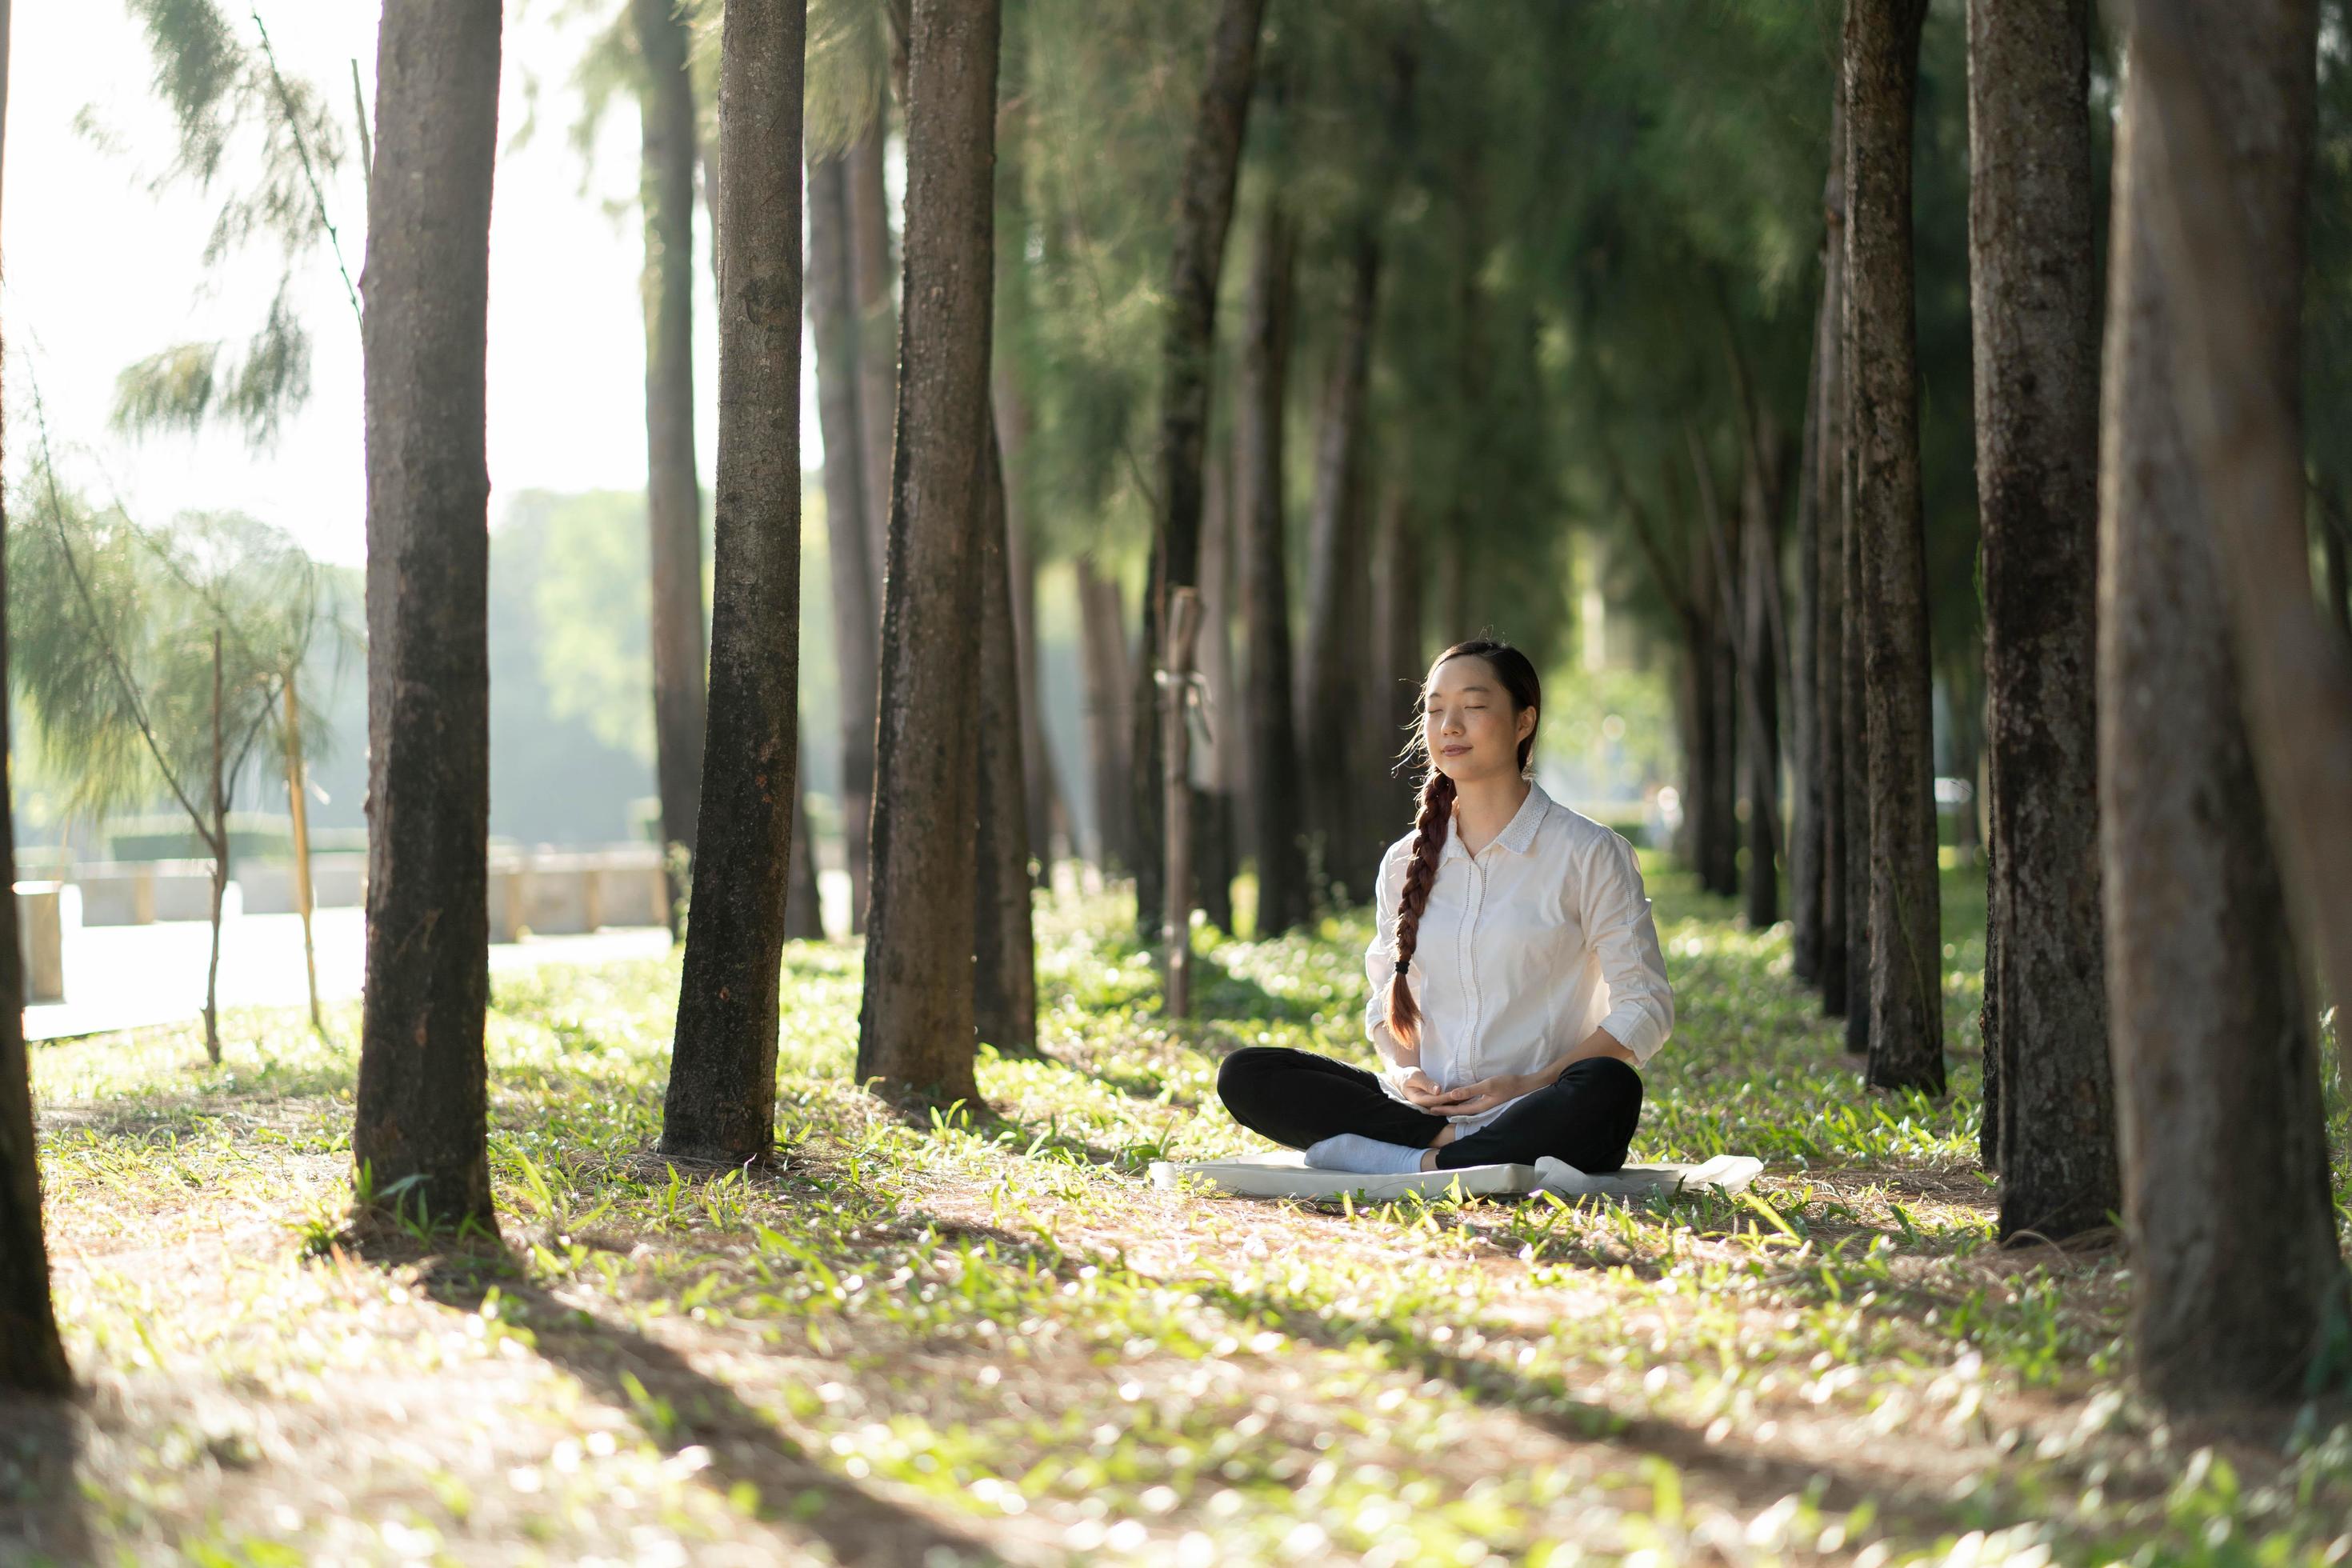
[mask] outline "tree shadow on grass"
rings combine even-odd
[[[68,1401],[0,1396],[0,1562],[28,1564],[79,1564],[96,1561],[79,1471],[81,1456],[83,1412]]]
[[[798,1444],[721,1383],[699,1372],[681,1353],[647,1337],[563,1302],[531,1281],[519,1259],[500,1247],[425,1255],[404,1238],[372,1237],[361,1241],[360,1255],[380,1266],[416,1264],[430,1298],[457,1310],[477,1311],[493,1285],[499,1290],[503,1316],[533,1333],[539,1356],[572,1374],[609,1404],[632,1412],[645,1436],[670,1455],[698,1445],[710,1458],[701,1475],[724,1494],[745,1483],[758,1493],[761,1521],[820,1539],[839,1563],[889,1568],[1006,1562],[1002,1552],[956,1526],[882,1497],[817,1464]]]
[[[1920,1543],[1958,1531],[2022,1521],[2024,1517],[1995,1520],[1982,1504],[1958,1505],[1935,1499],[1922,1481],[1903,1491],[1908,1477],[1769,1454],[1736,1434],[1712,1443],[1700,1429],[1665,1417],[1631,1415],[1578,1396],[1559,1378],[1538,1377],[1454,1351],[1397,1322],[1310,1308],[1266,1293],[1210,1284],[1202,1293],[1237,1315],[1254,1316],[1292,1338],[1338,1350],[1373,1344],[1398,1369],[1444,1381],[1479,1405],[1508,1412],[1571,1442],[1603,1444],[1634,1457],[1654,1456],[1722,1486],[1751,1510],[1792,1494],[1807,1495],[1823,1513],[1847,1513],[1868,1503],[1875,1533]]]

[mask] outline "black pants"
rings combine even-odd
[[[1249,1047],[1236,1050],[1221,1065],[1217,1092],[1236,1121],[1278,1143],[1300,1149],[1337,1134],[1352,1133],[1413,1148],[1427,1148],[1449,1120],[1389,1098],[1371,1071],[1287,1047]],[[1573,1062],[1553,1084],[1523,1097],[1486,1127],[1435,1150],[1439,1170],[1495,1163],[1532,1164],[1538,1156],[1550,1155],[1587,1173],[1606,1173],[1622,1167],[1643,1100],[1642,1079],[1632,1066],[1617,1058],[1595,1056]]]

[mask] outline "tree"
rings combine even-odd
[[[2097,823],[2096,590],[2098,384],[2092,136],[2086,95],[2090,19],[2087,0],[1974,0],[1969,11],[1971,290],[1974,301],[1978,470],[1982,531],[1991,818],[1985,1050],[1999,1104],[1988,1110],[2002,1173],[2000,1232],[2061,1237],[2101,1226],[2120,1204],[2104,972]]]
[[[1156,468],[1158,522],[1150,593],[1143,608],[1143,651],[1137,673],[1132,776],[1142,850],[1138,865],[1139,922],[1148,924],[1161,903],[1166,870],[1160,849],[1165,812],[1189,809],[1189,797],[1164,798],[1160,737],[1161,706],[1176,697],[1160,689],[1156,674],[1173,591],[1198,585],[1204,459],[1213,365],[1215,310],[1255,76],[1265,0],[1222,0],[1179,184],[1161,351],[1160,426]],[[1188,926],[1162,927],[1163,942],[1188,941]],[[1189,889],[1176,901],[1190,908]]]
[[[1869,1082],[1875,1087],[1943,1089],[1940,915],[1930,726],[1927,581],[1919,462],[1911,201],[1913,114],[1924,0],[1851,0],[1845,23],[1849,212],[1847,227],[1849,309],[1853,321],[1852,438],[1856,457],[1853,523],[1860,539],[1870,862],[1871,995]]]
[[[699,145],[695,90],[688,67],[688,36],[674,0],[628,0],[641,74],[642,174],[640,186],[645,252],[643,279],[648,478],[647,481],[656,771],[663,841],[692,855],[707,720],[699,489],[694,448],[694,394],[691,349],[695,180]]]
[[[720,205],[719,408],[709,721],[698,816],[704,850],[697,858],[661,1148],[670,1158],[737,1165],[767,1158],[772,1147],[780,973],[798,783],[802,105],[805,0],[737,0],[726,9],[720,41]]]
[[[860,433],[866,465],[866,522],[878,616],[886,566],[897,408],[898,331],[892,286],[898,270],[885,173],[888,124],[887,100],[883,100],[846,154],[851,227],[851,260],[858,314]],[[859,908],[859,929],[863,929],[866,910]]]
[[[2195,315],[2155,236],[2160,205],[2182,199],[2170,112],[2154,72],[2132,68],[2118,127],[2100,455],[2100,604],[2098,609],[2100,841],[2126,1231],[2133,1246],[2133,1337],[2147,1387],[2173,1408],[2295,1397],[2330,1317],[2344,1309],[2311,1022],[2261,802],[2222,595],[2220,533],[2179,414]],[[2235,322],[2291,386],[2312,69],[2312,9],[2305,0],[2271,1],[2189,16],[2194,48],[2238,147],[2227,163],[2240,244],[2266,281],[2254,313]]]
[[[908,178],[898,366],[899,435],[894,460],[878,704],[872,889],[856,1074],[893,1091],[943,1101],[975,1099],[972,1001],[980,586],[988,456],[993,205],[992,177],[999,21],[997,0],[916,0],[908,17],[906,93]]]
[[[1261,939],[1288,931],[1307,920],[1311,903],[1299,837],[1297,754],[1291,696],[1292,668],[1285,519],[1285,427],[1295,269],[1295,236],[1279,191],[1269,193],[1259,220],[1249,287],[1247,324],[1235,416],[1246,658],[1249,800],[1258,885],[1255,934]]]
[[[1843,460],[1847,442],[1843,316],[1845,190],[1843,91],[1832,112],[1830,168],[1823,190],[1822,283],[1815,354],[1815,481],[1819,515],[1815,554],[1799,564],[1814,581],[1816,655],[1813,664],[1815,730],[1820,747],[1812,766],[1819,776],[1821,914],[1817,978],[1828,1016],[1844,1016],[1848,1000],[1849,913],[1847,850],[1853,805],[1846,795],[1844,689],[1846,640],[1853,621],[1843,591],[1843,564],[1848,510]]]
[[[2299,301],[2291,287],[2281,300],[2263,276],[2272,258],[2247,243],[2237,214],[2241,173],[2231,167],[2231,138],[2199,54],[2201,22],[2194,7],[2158,3],[2136,12],[2133,39],[2154,80],[2151,123],[2160,170],[2150,178],[2146,215],[2160,270],[2174,285],[2183,332],[2176,404],[2217,546],[2256,768],[2299,930],[2337,997],[2352,995],[2352,839],[2342,807],[2352,795],[2352,654],[2312,595],[2300,395]],[[2253,62],[2249,72],[2268,80],[2291,75],[2290,118],[2277,135],[2272,176],[2282,184],[2276,200],[2293,202],[2280,254],[2304,278],[2313,125],[2310,56],[2285,52],[2315,32],[2315,4],[2278,16],[2275,56]],[[2343,1083],[2352,1089],[2352,1041],[2342,1055]]]
[[[2134,1339],[2142,1380],[2174,1409],[2296,1397],[2344,1288],[2330,1203],[2311,1012],[2295,963],[2277,865],[2263,816],[2224,602],[2216,495],[2203,489],[2174,389],[2195,324],[2189,279],[2169,271],[2157,233],[2165,204],[2209,199],[2176,183],[2212,170],[2179,158],[2168,82],[2137,63],[2127,75],[2117,136],[2102,417],[2098,666],[2100,829],[2126,1226],[2135,1257]],[[2309,0],[2264,0],[2262,4],[2178,14],[2235,147],[2225,166],[2245,259],[2265,281],[2252,313],[2232,322],[2259,348],[2290,410],[2315,34]]]
[[[208,1059],[221,1060],[216,1001],[225,900],[231,871],[227,822],[235,789],[257,747],[268,739],[289,742],[287,696],[318,632],[331,620],[316,567],[284,533],[235,515],[192,515],[168,535],[144,530],[117,510],[99,514],[59,487],[44,446],[34,489],[37,511],[12,530],[7,545],[22,599],[16,623],[16,676],[44,752],[68,774],[68,809],[89,821],[168,795],[185,815],[212,864],[211,943],[204,1017]],[[312,755],[323,736],[312,731]]]
[[[379,33],[376,124],[362,299],[368,498],[366,593],[370,688],[370,834],[364,1009],[352,1145],[365,1193],[387,1194],[414,1180],[418,1205],[437,1218],[496,1228],[487,1157],[485,1026],[488,775],[487,616],[486,342],[489,219],[500,48],[500,10],[471,0],[387,0]]]
[[[126,0],[128,10],[146,35],[157,93],[173,118],[176,138],[173,159],[150,184],[154,193],[184,183],[209,195],[232,167],[254,171],[251,184],[224,193],[203,258],[207,269],[223,269],[257,241],[275,242],[279,269],[277,290],[263,320],[236,357],[222,341],[177,342],[124,369],[119,375],[112,423],[131,434],[228,424],[258,447],[274,441],[282,420],[310,396],[310,337],[292,306],[293,273],[321,245],[333,256],[357,321],[361,307],[343,259],[324,191],[347,163],[347,146],[326,92],[281,68],[257,9],[252,12],[253,45],[215,0]],[[364,163],[367,129],[358,125]]]
[[[869,542],[864,425],[860,396],[860,326],[854,289],[848,169],[843,157],[812,160],[807,175],[809,212],[807,287],[824,452],[824,519],[841,717],[841,811],[852,892],[853,931],[863,930],[869,882],[868,846],[874,766],[874,717],[877,664],[878,604]]]
[[[39,1170],[22,1016],[25,990],[16,904],[13,895],[0,900],[0,1389],[37,1394],[65,1394],[72,1384],[55,1321],[42,1219]],[[14,885],[13,792],[9,779],[7,577],[5,556],[0,554],[0,885]],[[5,135],[11,0],[0,0],[0,137]]]
[[[981,602],[973,1001],[976,1037],[1008,1054],[1034,1052],[1037,1045],[1035,956],[1031,893],[1028,795],[1024,767],[1024,710],[1031,702],[1022,685],[1014,627],[1005,478],[993,428],[983,435],[983,512],[978,561]]]

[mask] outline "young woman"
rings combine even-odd
[[[1381,922],[1368,951],[1367,1033],[1387,1068],[1381,1075],[1288,1047],[1244,1047],[1223,1063],[1218,1092],[1235,1120],[1276,1142],[1304,1150],[1309,1165],[1370,1174],[1558,1159],[1589,1174],[1622,1166],[1643,1103],[1639,1068],[1665,1042],[1675,1020],[1672,994],[1634,852],[1619,835],[1554,802],[1527,775],[1541,695],[1532,663],[1509,645],[1482,639],[1448,648],[1423,687],[1423,720],[1412,746],[1428,763],[1417,826],[1384,854],[1376,886]]]

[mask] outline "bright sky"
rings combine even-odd
[[[228,429],[133,442],[107,428],[117,372],[173,342],[219,338],[239,345],[261,321],[278,279],[278,252],[266,241],[209,275],[200,257],[219,202],[179,184],[159,195],[147,189],[173,147],[169,118],[155,102],[144,39],[116,0],[16,6],[7,106],[5,221],[7,475],[20,481],[38,440],[31,393],[37,376],[59,468],[97,498],[119,494],[143,521],[191,509],[239,509],[287,530],[320,558],[356,565],[364,556],[364,484],[359,328],[331,257],[320,252],[297,273],[296,298],[313,341],[312,397],[269,449],[255,450]],[[569,140],[580,104],[570,78],[585,43],[583,25],[559,23],[551,0],[509,0],[491,237],[488,442],[494,524],[517,491],[640,488],[646,467],[636,188],[639,129],[633,104],[615,104],[586,168]],[[354,58],[373,109],[376,0],[258,0],[282,65],[348,106]],[[715,463],[716,344],[703,215],[698,211],[696,362],[700,478],[709,486]],[[365,256],[364,195],[356,158],[328,200],[354,281]],[[812,378],[803,384],[803,461],[821,460]],[[104,151],[73,126],[85,107],[122,149]],[[526,145],[512,146],[536,80],[536,126]]]

